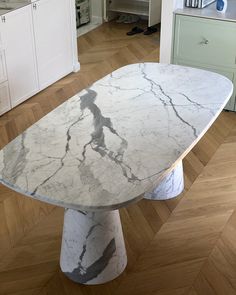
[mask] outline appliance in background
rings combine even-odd
[[[199,8],[203,8],[208,5],[216,1],[214,0],[185,0],[185,5],[186,7]]]
[[[78,28],[83,25],[88,23],[90,20],[90,9],[89,0],[76,0],[76,16],[77,28]]]

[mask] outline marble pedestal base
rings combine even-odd
[[[83,284],[93,285],[94,284],[101,284],[112,280],[121,274],[125,268],[127,263],[127,258],[122,229],[118,210],[101,212],[88,212],[78,211],[70,209],[66,209],[64,219],[64,223],[60,263],[61,269],[67,277],[76,282]]]
[[[146,193],[145,195],[145,199],[156,200],[165,200],[177,197],[183,190],[184,188],[184,182],[183,169],[182,160],[175,168],[175,169],[170,172],[162,181],[154,191],[150,193]]]

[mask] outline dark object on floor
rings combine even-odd
[[[127,31],[127,35],[131,36],[132,35],[139,34],[137,33],[142,33],[144,30],[143,29],[136,26],[137,27],[132,28],[132,30],[128,32]]]
[[[155,27],[146,27],[148,28],[144,31],[144,35],[151,35],[153,33],[157,32],[157,28]]]

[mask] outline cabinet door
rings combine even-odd
[[[5,61],[5,53],[3,49],[0,49],[0,83],[1,83],[7,80],[6,68]]]
[[[148,26],[152,26],[161,22],[161,8],[162,0],[154,0],[149,0],[149,15]],[[165,0],[163,0],[163,1],[167,1]]]
[[[198,64],[198,63],[221,67],[232,67],[236,68],[236,23],[232,22],[215,20],[187,16],[177,15],[175,19],[174,49],[174,58],[181,59]]]
[[[13,107],[30,97],[38,91],[38,85],[36,65],[34,42],[34,38],[32,28],[32,14],[30,5],[24,7],[8,13],[6,15],[1,17],[0,26],[2,41],[5,52],[6,63],[8,78],[11,101]]]
[[[36,50],[38,69],[39,81],[40,89],[42,89],[53,83],[67,74],[71,73],[73,69],[72,40],[70,10],[70,4],[68,0],[40,0],[32,4],[33,10],[33,18],[35,37]]]
[[[234,91],[232,96],[226,105],[224,109],[227,110],[232,111],[236,111],[236,87],[235,89],[236,85],[236,72],[234,72],[234,76],[232,81],[234,84]]]
[[[8,82],[5,82],[0,84],[0,115],[10,110],[11,108],[9,93],[8,86]]]

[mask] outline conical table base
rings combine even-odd
[[[66,209],[65,214],[60,263],[61,269],[67,277],[76,282],[89,285],[105,283],[114,279],[124,271],[127,263],[127,258],[120,218],[118,210],[101,212],[88,212],[78,211],[70,209]]]

